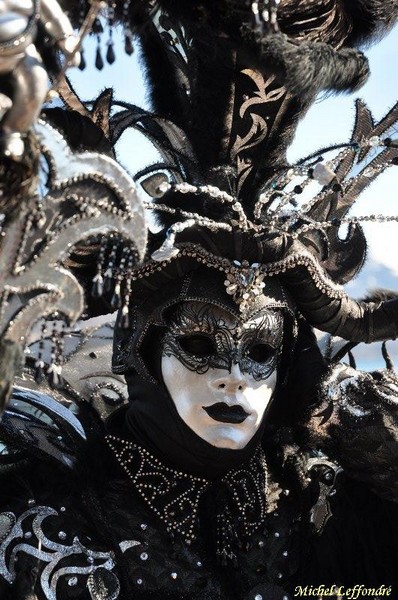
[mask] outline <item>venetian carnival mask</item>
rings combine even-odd
[[[164,383],[182,420],[201,438],[213,446],[220,448],[241,449],[248,444],[260,427],[274,391],[276,383],[278,360],[281,352],[283,333],[283,320],[280,313],[270,310],[264,310],[246,319],[241,319],[214,305],[197,302],[184,302],[178,308],[171,320],[169,329],[164,339],[161,366]]]

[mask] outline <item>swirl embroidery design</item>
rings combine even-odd
[[[264,104],[280,101],[286,94],[286,90],[283,86],[273,87],[276,77],[272,75],[265,79],[261,73],[252,69],[243,69],[241,73],[251,79],[257,88],[252,96],[245,96],[243,104],[239,107],[239,114],[242,124],[247,120],[246,118],[249,113],[251,120],[250,130],[246,134],[240,135],[238,134],[233,144],[230,154],[232,161],[236,163],[239,179],[238,189],[241,189],[242,185],[252,169],[252,164],[240,154],[260,144],[269,134],[269,125],[266,119],[256,107],[264,114]]]
[[[8,522],[7,532],[1,541],[0,548],[0,575],[11,585],[17,577],[16,568],[18,555],[22,553],[33,557],[45,564],[40,574],[40,585],[46,600],[57,600],[57,585],[60,578],[69,576],[84,575],[89,576],[100,568],[111,571],[115,565],[111,553],[94,551],[85,547],[78,538],[74,537],[71,544],[66,544],[51,540],[44,534],[42,524],[47,518],[59,516],[57,511],[50,507],[44,506],[36,506],[27,510],[17,519],[13,513],[1,513],[0,522]],[[62,531],[58,533],[60,540],[67,539],[67,534]]]

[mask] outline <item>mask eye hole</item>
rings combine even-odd
[[[272,347],[267,344],[263,343],[257,343],[252,346],[247,350],[246,354],[249,359],[260,364],[268,362],[272,358],[275,353],[275,351]]]
[[[178,342],[182,350],[187,353],[193,355],[197,357],[206,357],[214,354],[216,350],[216,346],[214,341],[206,335],[200,334],[193,334],[177,338]]]

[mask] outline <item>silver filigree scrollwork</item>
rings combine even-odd
[[[63,543],[49,539],[43,532],[43,522],[52,517],[58,517],[58,512],[50,506],[35,506],[24,512],[16,521],[13,527],[0,546],[0,573],[7,582],[12,584],[17,577],[16,568],[18,555],[25,554],[45,563],[40,578],[40,587],[46,600],[57,600],[57,585],[61,579],[69,576],[84,575],[88,579],[98,570],[111,572],[114,567],[114,561],[110,552],[93,551],[83,545],[78,538],[74,537],[71,544]],[[117,599],[118,580],[112,572],[112,580],[114,593],[109,596],[101,596],[107,600]],[[82,558],[87,561],[87,565],[82,566]]]
[[[26,200],[3,229],[0,250],[0,330],[2,337],[0,344],[0,353],[6,364],[12,362],[9,358],[16,348],[23,348],[32,325],[40,318],[56,313],[60,314],[70,324],[76,323],[84,308],[84,297],[83,290],[77,279],[64,264],[74,247],[90,240],[115,235],[125,244],[131,246],[139,260],[143,257],[146,241],[146,226],[143,206],[137,196],[134,183],[128,174],[110,157],[94,152],[72,152],[63,136],[45,121],[39,121],[36,130],[43,158],[43,173],[48,168],[47,192],[41,198],[39,192]],[[0,390],[0,406],[5,403],[15,372],[19,367],[18,360],[13,359],[14,367],[5,377]]]

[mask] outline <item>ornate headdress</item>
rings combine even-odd
[[[155,144],[164,160],[137,175],[144,189],[154,198],[145,204],[156,216],[161,232],[150,234],[146,262],[129,276],[130,306],[123,309],[115,346],[114,369],[121,373],[137,362],[131,357],[140,341],[123,332],[123,325],[142,332],[151,323],[162,324],[163,309],[184,299],[198,299],[223,304],[229,294],[231,311],[245,313],[267,304],[290,311],[294,305],[313,326],[355,342],[391,339],[398,336],[398,301],[362,303],[349,299],[342,286],[358,274],[365,260],[366,242],[360,221],[386,220],[376,215],[359,218],[347,216],[359,194],[384,170],[398,163],[397,105],[377,124],[363,102],[357,101],[357,115],[352,138],[346,143],[321,150],[291,166],[286,163],[285,152],[296,122],[317,90],[352,88],[363,79],[365,60],[358,51],[345,47],[370,31],[355,29],[351,9],[330,2],[321,9],[310,2],[298,3],[295,13],[289,3],[280,6],[281,26],[289,35],[279,33],[276,3],[201,3],[199,8],[190,3],[159,2],[141,36],[152,84],[152,100],[157,114],[149,114],[127,105],[112,119],[113,143],[129,125],[138,128]],[[294,37],[294,14],[319,19],[307,36]],[[304,53],[308,59],[307,71],[299,76],[304,88],[293,82],[286,58],[297,61]],[[373,17],[377,32],[388,20],[379,6]],[[242,42],[237,39],[238,19],[242,19],[240,30],[247,33]],[[334,15],[326,35],[326,15]],[[321,31],[328,43],[317,41]],[[343,227],[348,225],[348,233],[341,238]],[[127,321],[128,313],[135,323]]]

